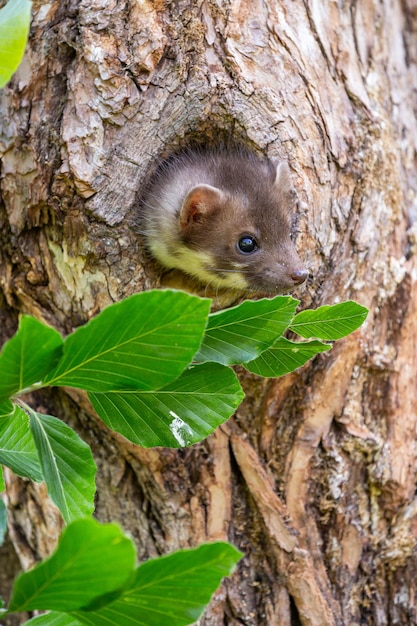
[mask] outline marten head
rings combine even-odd
[[[283,293],[292,289],[306,280],[308,273],[302,264],[291,239],[291,218],[294,201],[294,192],[286,163],[258,162],[239,158],[237,162],[228,162],[217,176],[216,185],[200,184],[191,188],[183,200],[178,216],[178,228],[182,243],[187,252],[184,256],[186,265],[181,268],[206,282],[210,281],[213,287],[230,288],[241,291],[269,294]],[[198,266],[198,271],[192,271],[193,260]]]
[[[290,291],[306,280],[308,273],[301,262],[291,239],[291,220],[295,197],[287,163],[259,159],[253,155],[241,152],[214,151],[207,153],[188,153],[166,167],[151,189],[146,204],[146,233],[150,250],[165,268],[181,270],[212,290],[229,289],[248,294],[273,295]]]

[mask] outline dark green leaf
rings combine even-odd
[[[125,590],[117,600],[96,612],[75,612],[74,614],[82,623],[92,626],[184,626],[194,623],[202,614],[212,595],[219,585],[223,577],[231,574],[241,555],[232,545],[220,543],[205,544],[195,549],[178,551],[170,555],[147,561],[137,569],[135,578],[129,589]]]
[[[8,612],[29,611],[38,609],[69,612],[83,608],[99,597],[108,594],[115,594],[125,586],[131,577],[134,570],[135,552],[133,542],[125,536],[116,524],[100,524],[92,519],[81,519],[70,524],[63,532],[58,547],[51,557],[36,566],[30,571],[20,575],[15,582]]]
[[[275,344],[270,348],[262,353],[257,359],[245,364],[245,368],[251,372],[264,377],[275,377],[282,376],[297,369],[318,353],[331,349],[331,345],[321,343],[320,341],[315,341],[294,343],[284,338],[279,338]]]
[[[353,301],[348,301],[342,303],[330,306],[326,305],[314,310],[308,310],[298,313],[291,324],[290,329],[299,335],[305,338],[310,338],[314,337],[325,340],[337,340],[351,333],[362,325],[366,318],[369,310]]]
[[[14,409],[14,407],[13,403],[9,400],[6,401],[1,403],[0,406],[0,419],[3,417],[8,416],[13,413]]]
[[[96,411],[107,425],[133,442],[144,447],[162,446],[167,447],[184,447],[201,440],[207,436],[220,424],[229,418],[243,399],[244,394],[232,369],[216,364],[209,363],[192,367],[184,372],[178,379],[157,392],[115,392],[103,394],[91,393],[89,395]]]
[[[0,417],[0,463],[7,466],[20,476],[27,477],[38,482],[43,481],[43,475],[35,445],[30,429],[28,415],[19,407],[15,405],[13,413],[6,417]]]
[[[246,301],[235,307],[210,315],[207,329],[199,352],[196,358],[197,361],[214,361],[226,365],[244,363],[255,358],[264,350],[273,344],[276,340],[286,329],[293,318],[297,306],[300,302],[288,296],[278,296],[272,299],[264,299],[256,301]]]
[[[95,480],[96,466],[89,446],[69,427],[57,418],[28,409],[30,416],[30,424],[33,436],[38,452],[49,495],[61,512],[64,519],[67,523],[81,517],[91,515],[94,510]]]
[[[22,58],[26,44],[29,31],[31,14],[31,2],[28,0],[9,0],[7,4],[0,10],[0,88],[4,87],[18,67]]]
[[[73,386],[96,392],[103,392],[124,389],[158,389],[178,377],[192,359],[199,347],[205,328],[211,301],[180,292],[168,291],[151,291],[134,295],[105,309],[94,319],[67,337],[64,346],[64,354],[55,371],[44,380],[45,384]]]
[[[66,613],[50,612],[34,618],[26,622],[25,621],[25,625],[32,626],[82,626],[82,623]]]
[[[23,316],[20,321],[19,328],[17,332],[4,346],[0,355],[0,402],[6,400],[16,393],[42,380],[43,376],[56,365],[62,353],[62,339],[59,333],[52,328],[29,316]]]

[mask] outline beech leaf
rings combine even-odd
[[[209,312],[210,300],[175,291],[151,291],[133,295],[103,310],[99,315],[67,337],[64,344],[64,353],[55,370],[44,379],[44,385],[65,385],[96,392],[132,389],[158,389],[178,377],[191,361],[201,343]]]

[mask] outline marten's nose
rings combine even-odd
[[[294,282],[296,285],[303,283],[307,279],[309,274],[307,270],[305,269],[299,269],[301,270],[296,270],[290,274],[290,277]]]

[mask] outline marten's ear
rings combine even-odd
[[[284,191],[289,191],[293,189],[293,187],[290,174],[290,170],[287,161],[280,161],[274,159],[273,163],[275,167],[275,174],[274,185]]]
[[[291,210],[294,205],[296,198],[296,193],[291,179],[290,170],[287,161],[282,161],[274,160],[273,163],[275,167],[275,172],[274,187],[281,201],[287,206],[288,210]]]
[[[220,206],[224,198],[224,194],[220,189],[204,184],[192,188],[187,195],[181,208],[179,217],[180,223],[180,227],[183,229],[197,223],[203,223],[205,219],[214,213]]]

